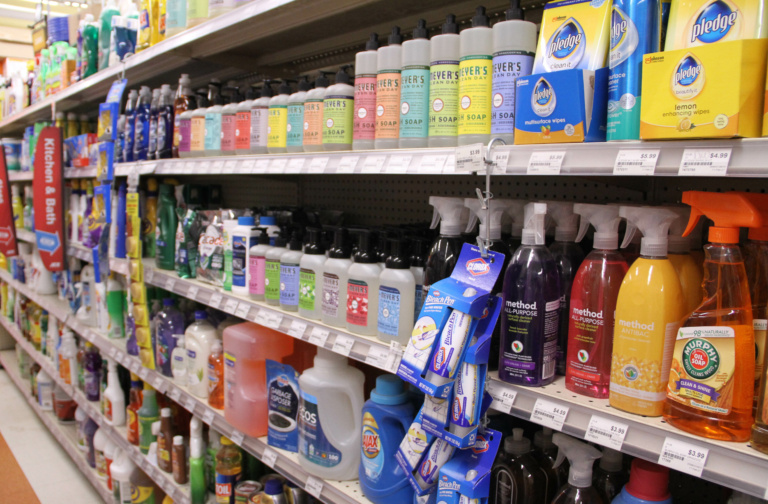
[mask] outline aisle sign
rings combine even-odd
[[[12,208],[6,161],[4,151],[0,153],[0,252],[7,257],[12,257],[17,255],[17,246],[15,228],[13,220]]]
[[[62,149],[62,139],[60,127],[46,127],[41,130],[37,143],[35,154],[33,186],[36,241],[42,261],[46,269],[50,271],[60,271],[64,269],[64,219]]]

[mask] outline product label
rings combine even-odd
[[[265,295],[266,299],[279,300],[280,298],[280,262],[275,260],[265,260]]]
[[[206,374],[205,365],[202,358],[200,360],[196,359],[196,351],[189,349],[187,351],[187,362],[188,368],[187,372],[189,379],[189,385],[194,386],[204,384],[204,379]]]
[[[84,389],[85,393],[88,398],[98,398],[100,393],[100,373],[96,372],[91,372],[86,369],[84,372]]]
[[[179,119],[178,136],[179,139],[178,148],[180,152],[189,152],[191,148],[191,119],[186,118],[184,119]]]
[[[265,273],[266,261],[264,256],[250,256],[249,261],[249,293],[253,295],[264,295],[265,289],[264,281],[265,277]]]
[[[298,431],[299,413],[301,406],[301,396],[298,384],[298,373],[290,366],[267,360],[267,393],[269,414],[268,419],[268,433],[270,445],[291,451],[298,451]]]
[[[158,334],[156,343],[157,351],[156,360],[158,367],[162,368],[165,367],[168,362],[170,362],[170,351],[167,342],[166,338],[172,336],[165,334]]]
[[[323,99],[314,99],[312,100],[307,100],[304,105],[303,134],[303,145],[321,145],[323,141]]]
[[[459,103],[460,107],[459,114],[458,135],[473,134],[491,134],[491,118],[492,68],[492,56],[469,56],[461,58],[459,69],[460,74],[459,81]]]
[[[237,470],[237,472],[233,474],[226,474],[226,475],[216,472],[215,481],[215,494],[216,498],[215,502],[218,504],[235,504],[235,486],[241,478],[241,468],[232,468],[232,470]]]
[[[376,94],[377,76],[365,74],[356,76],[355,81],[354,106],[354,127],[353,138],[356,140],[373,140],[375,137],[376,123],[375,115],[376,103]]]
[[[459,86],[459,61],[447,60],[431,61],[430,72],[429,101],[429,115],[428,136],[456,136],[458,132]]]
[[[734,393],[734,378],[736,359],[736,332],[740,333],[739,339],[750,337],[753,330],[751,326],[738,325],[736,326],[704,326],[679,328],[676,338],[667,391],[668,398],[701,410],[719,414],[728,414],[731,410]]]
[[[299,307],[304,310],[312,311],[315,309],[316,291],[316,273],[312,270],[302,268],[300,269],[299,288]]]
[[[160,504],[156,501],[154,491],[154,486],[148,486],[150,487],[134,485],[135,484],[131,483],[131,500],[132,504]]]
[[[127,408],[126,411],[126,424],[128,433],[127,436],[129,440],[133,439],[137,439],[139,429],[138,418],[137,413],[133,409]]]
[[[220,146],[222,151],[235,151],[235,135],[236,127],[234,114],[221,115],[221,135]]]
[[[294,306],[298,305],[299,291],[299,277],[300,269],[298,264],[280,264],[280,304]]]
[[[497,502],[518,502],[517,493],[517,488],[515,484],[515,481],[511,473],[506,467],[502,465],[496,471],[496,488],[491,490],[491,493],[495,495]],[[545,474],[544,470],[541,474]]]
[[[399,132],[401,77],[400,70],[385,70],[377,74],[376,105],[376,114],[375,139],[390,139],[399,138]]]
[[[220,380],[216,370],[216,366],[210,362],[208,364],[208,393],[210,397],[214,392],[219,383]]]
[[[755,340],[756,351],[755,374],[755,380],[758,381],[762,378],[764,355],[765,357],[766,339],[768,336],[768,320],[764,319],[753,319],[753,328]],[[755,394],[758,394],[758,386],[755,389]]]
[[[366,282],[351,279],[348,281],[347,292],[346,321],[352,325],[367,326],[368,320],[368,286]]]
[[[378,331],[396,338],[399,333],[400,303],[401,297],[399,290],[391,287],[384,286],[380,286],[379,290],[378,305]]]
[[[205,127],[204,150],[221,150],[222,117],[222,113],[207,113],[205,116]]]
[[[374,417],[368,412],[364,412],[361,437],[361,460],[367,479],[374,483],[378,483],[381,478],[385,462],[385,454],[382,448],[382,444],[379,432],[379,427]]]
[[[267,148],[286,148],[287,134],[288,114],[286,105],[273,105],[268,108]]]
[[[70,359],[66,359],[60,354],[58,359],[59,361],[59,374],[66,384],[72,385],[72,369],[70,366]]]
[[[251,247],[257,245],[258,237],[248,237],[241,235],[232,237],[232,285],[240,287],[247,287],[248,252]]]
[[[299,426],[300,430],[299,445],[299,452],[304,458],[313,463],[323,467],[335,467],[342,461],[342,453],[335,447],[331,443],[326,437],[323,431],[318,411],[318,402],[316,398],[302,390],[302,403],[299,415],[300,419]]]
[[[191,132],[190,151],[197,152],[205,150],[206,124],[206,120],[204,116],[197,116],[192,118],[191,119]]]
[[[532,378],[545,380],[554,375],[556,360],[556,349],[558,329],[560,298],[543,304],[538,301],[527,303],[521,300],[506,300],[502,320],[503,356],[500,369],[505,375],[521,381]],[[541,357],[541,366],[536,362]]]
[[[148,146],[149,152],[154,153],[157,149],[157,116],[150,117],[149,128],[149,141]]]
[[[269,122],[268,107],[259,106],[251,108],[251,148],[258,147],[267,147],[268,131]]]
[[[605,306],[599,307],[594,311],[584,307],[583,298],[571,298],[567,353],[567,382],[571,385],[589,392],[590,395],[595,395],[594,388],[598,386],[607,386],[610,380],[611,353],[614,324],[613,315],[615,306]]]
[[[287,129],[287,135],[286,146],[302,146],[303,144],[304,103],[299,104],[289,104],[288,108]]]
[[[236,365],[237,361],[236,356],[228,352],[224,352],[224,369],[225,391],[225,404],[228,406],[234,404],[234,395],[236,388]]]
[[[518,77],[530,74],[533,66],[534,53],[522,51],[501,51],[494,54],[493,59],[492,99],[491,130],[492,134],[505,133],[514,133],[515,99],[516,81]]]
[[[323,103],[323,144],[351,144],[353,131],[352,124],[352,119],[354,104],[354,100],[345,95],[326,97]]]
[[[425,138],[428,134],[429,110],[429,91],[430,67],[414,65],[404,67],[401,76],[400,115],[400,138]]]
[[[250,149],[251,133],[251,115],[250,111],[246,111],[242,112],[237,112],[235,118],[235,150],[246,150]]]
[[[340,288],[338,275],[329,273],[323,273],[322,307],[323,314],[329,317],[334,318],[338,316]]]

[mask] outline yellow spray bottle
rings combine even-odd
[[[690,211],[689,207],[665,207],[676,213],[677,217],[670,226],[668,241],[668,257],[677,272],[686,303],[686,315],[692,312],[700,305],[702,298],[702,287],[703,272],[699,265],[690,253],[691,239],[683,234],[689,221]]]
[[[609,402],[612,407],[632,413],[648,416],[661,416],[666,392],[672,346],[680,323],[685,314],[685,304],[678,276],[671,261],[667,257],[667,233],[670,225],[677,217],[676,213],[664,208],[621,206],[618,215],[627,220],[627,229],[622,247],[630,243],[638,228],[643,234],[639,258],[633,262],[622,282],[616,305]]]

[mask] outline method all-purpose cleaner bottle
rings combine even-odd
[[[632,461],[629,481],[617,496],[613,499],[612,504],[672,504],[671,494],[668,489],[669,483],[669,469],[645,460],[637,458]]]
[[[506,270],[502,292],[503,308],[501,324],[501,350],[499,354],[499,378],[510,383],[529,386],[542,386],[552,382],[555,374],[556,355],[560,302],[559,274],[554,258],[545,245],[545,222],[547,205],[543,203],[529,203],[525,206],[522,244],[513,255]]]
[[[413,32],[412,39],[403,43],[402,48],[402,65],[400,103],[400,115],[399,148],[412,148],[427,147],[429,106],[430,52],[430,43],[425,19],[420,19],[417,26]]]
[[[705,245],[704,280],[704,301],[681,325],[675,341],[664,412],[664,419],[673,426],[700,436],[729,441],[748,441],[753,421],[752,417],[755,348],[751,299],[742,255],[738,244],[740,227],[764,227],[768,222],[768,196],[748,193],[713,193],[687,190],[683,195],[683,202],[691,206],[691,216],[686,232],[690,231],[703,215],[715,222],[709,229],[709,244]]]
[[[582,240],[591,224],[595,229],[592,250],[579,267],[573,280],[568,318],[568,337],[565,372],[567,389],[590,397],[608,398],[609,392],[616,304],[620,287],[629,266],[618,250],[619,207],[615,205],[576,204],[573,208],[575,214],[582,216],[577,241]]]
[[[307,472],[320,478],[345,481],[358,478],[361,451],[360,446],[360,435],[362,427],[362,410],[364,403],[364,376],[361,371],[348,365],[345,357],[318,347],[318,352],[314,359],[314,367],[306,370],[299,378],[302,400],[300,409],[299,438],[299,462]]]
[[[551,504],[609,504],[601,494],[592,485],[592,470],[594,461],[602,456],[601,452],[596,448],[564,434],[554,433],[554,443],[558,446],[557,467],[566,457],[570,464],[568,484],[563,487]]]
[[[413,498],[413,490],[406,475],[394,457],[413,420],[414,412],[403,383],[399,378],[393,375],[385,374],[376,378],[376,387],[371,393],[370,399],[364,404],[362,412],[361,463],[359,467],[359,480],[364,495],[375,504],[410,503]]]
[[[430,196],[429,203],[434,209],[431,225],[432,230],[440,223],[440,233],[437,239],[432,243],[424,270],[424,297],[425,299],[432,284],[450,276],[454,268],[462,247],[461,230],[465,227],[468,217],[468,210],[464,207],[464,199],[456,198]]]
[[[448,14],[442,28],[441,34],[433,37],[430,42],[430,69],[428,147],[453,147],[457,146],[459,98],[459,71],[460,37],[455,15]]]
[[[374,149],[376,116],[377,57],[379,48],[378,33],[372,33],[366,43],[365,50],[357,53],[355,59],[354,123],[353,128],[353,139],[352,146],[353,150],[369,150]]]
[[[467,145],[479,142],[485,144],[490,140],[491,126],[491,104],[493,64],[493,35],[485,7],[477,7],[475,15],[472,19],[472,27],[461,31],[460,38],[459,113],[458,130],[458,145]]]
[[[669,226],[676,217],[675,213],[663,208],[621,206],[619,210],[620,217],[627,219],[627,231],[622,246],[629,244],[637,229],[644,235],[641,241],[640,257],[633,262],[622,282],[616,303],[609,401],[612,407],[632,413],[649,416],[658,416],[662,414],[671,358],[671,348],[681,321],[685,315],[685,303],[677,274],[667,256],[667,234]]]
[[[402,43],[403,39],[398,26],[394,26],[388,39],[388,45],[378,49],[377,54],[376,120],[374,145],[376,149],[391,149],[398,148],[399,142],[399,132],[402,56]]]

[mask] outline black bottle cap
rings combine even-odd
[[[414,30],[412,36],[413,39],[428,39],[428,31],[426,27],[426,20],[422,19],[418,19],[417,26]]]
[[[368,50],[377,50],[379,47],[378,33],[371,33],[369,39],[366,43],[365,49]]]
[[[304,250],[305,254],[316,255],[325,255],[325,249],[321,241],[322,237],[322,230],[318,228],[307,228],[308,238],[308,243]]]
[[[202,94],[200,91],[202,90],[198,90],[198,96],[197,100],[198,108],[207,108],[209,105],[208,99],[206,95],[207,90],[203,90]]]
[[[459,32],[458,26],[456,22],[456,18],[454,14],[449,14],[446,16],[446,20],[442,27],[442,34],[458,34]]]
[[[279,93],[280,95],[287,94],[291,94],[292,90],[290,84],[293,81],[291,80],[286,79],[281,82],[281,84],[279,88]]]
[[[298,89],[300,92],[305,91],[311,90],[311,86],[307,76],[302,76],[301,79],[298,84]]]
[[[245,94],[245,100],[253,100],[256,95],[256,91],[253,86],[249,86]]]
[[[301,250],[303,246],[303,242],[302,237],[300,231],[296,230],[292,234],[290,242],[288,246],[289,250],[295,251],[297,250]]]
[[[377,260],[381,263],[385,263],[389,254],[389,247],[388,236],[386,230],[379,230],[375,232],[377,236],[377,246],[376,248],[379,260]]]
[[[390,34],[388,38],[388,45],[402,44],[403,40],[403,37],[399,26],[394,26],[392,29]]]
[[[424,267],[426,262],[425,257],[425,248],[426,240],[421,237],[413,237],[411,240],[411,254],[409,260],[410,266],[415,267]]]
[[[274,81],[269,80],[265,80],[261,90],[261,98],[266,97],[270,98],[274,96],[274,91],[272,87],[272,82]]]
[[[366,229],[354,230],[358,237],[358,244],[354,259],[356,263],[367,264],[373,264],[378,262],[378,255],[374,253],[371,241],[371,231]]]
[[[523,12],[520,6],[520,0],[511,0],[509,9],[505,11],[506,20],[523,20]]]
[[[269,237],[267,228],[261,227],[257,229],[261,230],[260,231],[260,234],[258,238],[258,244],[261,245],[269,245],[270,243],[270,237]]]
[[[347,229],[342,227],[338,227],[334,229],[333,243],[329,251],[329,258],[342,259],[347,259],[350,257],[349,242],[349,234]]]
[[[329,72],[321,71],[320,74],[315,80],[314,85],[315,83],[315,88],[324,88],[329,86],[329,80],[327,76],[329,74],[333,72]]]
[[[472,27],[489,27],[490,23],[489,18],[486,14],[486,10],[484,6],[478,6],[476,9],[475,15],[472,19]]]
[[[345,65],[340,67],[339,71],[336,74],[336,79],[335,84],[350,84],[350,77],[346,70],[352,65]]]
[[[274,246],[277,247],[285,247],[286,245],[286,240],[284,236],[283,231],[281,231],[275,239],[275,243]]]
[[[409,261],[406,257],[406,242],[401,238],[393,238],[388,240],[390,253],[386,260],[386,268],[391,269],[409,269],[410,266]]]

